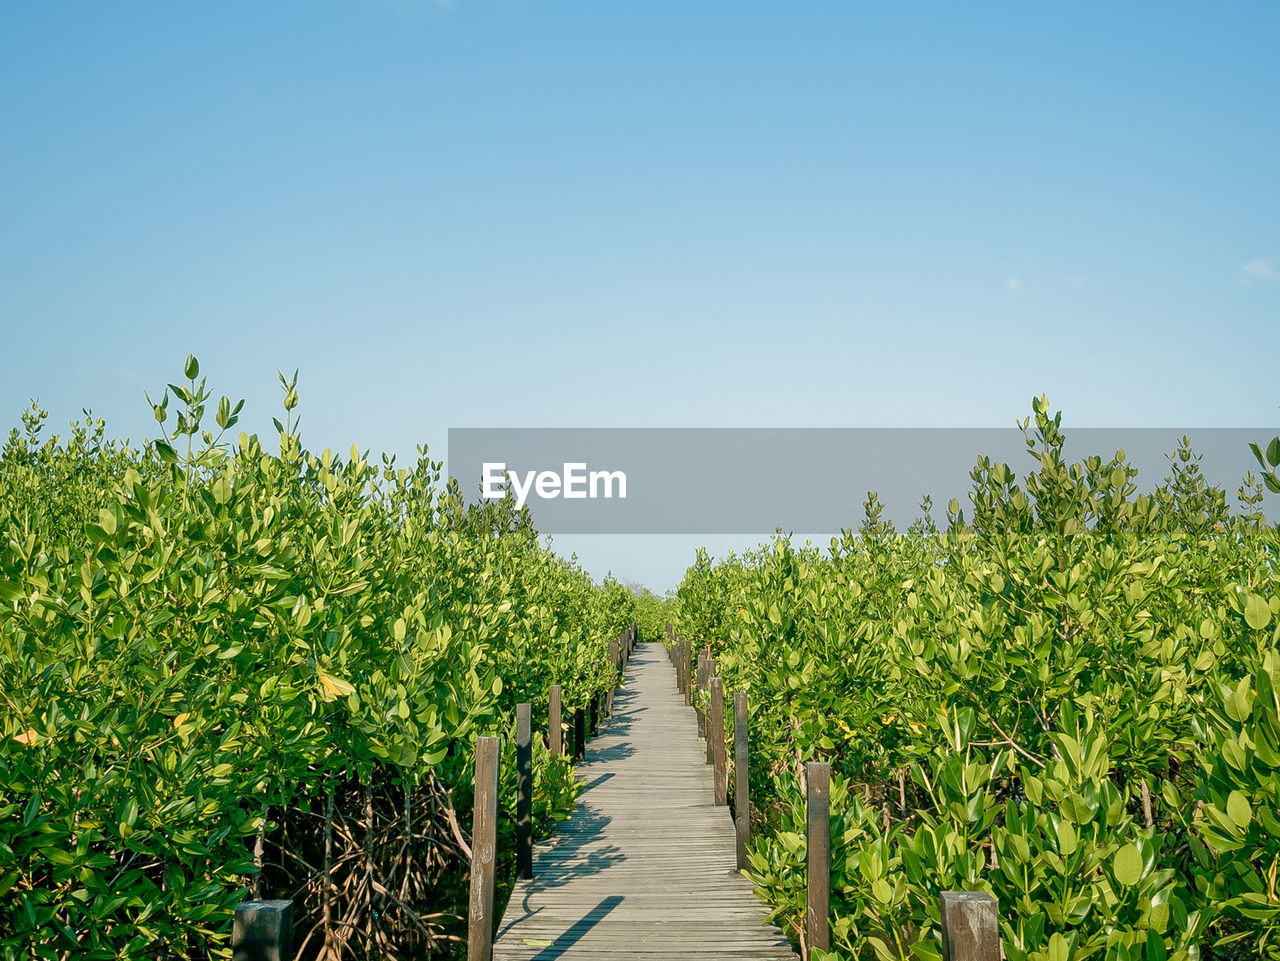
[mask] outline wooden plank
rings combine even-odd
[[[829,914],[830,888],[830,813],[829,790],[830,768],[829,763],[812,761],[806,763],[807,803],[807,886],[806,931],[808,948],[829,950],[830,935]]]
[[[490,961],[492,954],[494,899],[494,867],[496,848],[496,812],[498,785],[499,743],[498,737],[479,737],[477,741],[472,839],[472,859],[468,927],[468,961]]]
[[[549,749],[552,755],[559,755],[563,753],[562,688],[559,684],[549,686]]]
[[[710,681],[710,717],[708,738],[711,742],[713,769],[713,789],[714,803],[719,806],[727,805],[727,778],[724,727],[724,699],[723,682],[721,678],[713,676]]]
[[[1001,952],[996,899],[984,892],[944,892],[940,895],[941,935],[944,961],[999,961]]]
[[[516,833],[517,878],[528,879],[532,877],[532,760],[531,705],[527,703],[518,703],[517,709],[516,760],[517,788]]]
[[[233,961],[292,961],[293,900],[252,900],[240,903],[235,909],[231,944]]]
[[[608,655],[610,663],[616,670],[621,668],[620,641],[615,641],[609,643]],[[604,709],[606,718],[613,715],[613,709],[614,699],[616,692],[616,686],[606,693]]]
[[[749,751],[748,740],[748,692],[740,691],[734,693],[734,749],[736,857],[737,869],[742,870],[748,866],[747,852],[750,839]]]
[[[575,774],[586,781],[572,818],[558,826],[550,839],[533,847],[533,880],[517,880],[493,946],[496,961],[547,961],[552,958],[598,958],[607,961],[672,961],[688,958],[716,961],[796,958],[779,928],[762,922],[768,911],[754,896],[751,883],[736,870],[736,829],[726,807],[716,805],[714,770],[701,763],[705,748],[696,733],[694,713],[671,680],[678,656],[665,661],[662,645],[637,645],[626,666],[624,686],[616,693],[613,716],[602,722]],[[685,659],[686,675],[692,681],[691,660]],[[679,642],[686,659],[692,646]]]
[[[713,744],[705,723],[700,733],[705,737],[705,761],[708,765],[713,763]],[[707,682],[715,676],[715,664],[709,653],[705,652],[701,655],[705,661],[705,666]]]

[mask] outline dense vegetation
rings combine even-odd
[[[998,898],[1005,950],[1010,961],[1280,958],[1280,594],[1275,587],[1278,532],[1258,514],[1262,487],[1246,476],[1237,513],[1228,512],[1225,493],[1206,484],[1187,442],[1171,455],[1171,475],[1151,493],[1140,495],[1123,453],[1073,464],[1063,461],[1061,420],[1041,397],[1023,428],[1035,467],[1020,481],[1010,466],[978,458],[967,515],[954,500],[940,529],[928,510],[904,532],[883,521],[873,494],[863,524],[821,551],[781,536],[750,554],[713,563],[702,553],[679,589],[680,633],[715,653],[726,691],[748,689],[752,704],[751,797],[762,831],[751,852],[751,876],[794,937],[802,936],[805,874],[803,761],[827,759],[833,768],[833,957],[939,959],[937,896],[943,890],[982,889]],[[1278,440],[1260,458],[1269,487],[1280,455]]]
[[[298,381],[282,379],[285,412],[274,453],[253,435],[226,442],[241,409],[224,398],[215,407],[194,357],[188,359],[185,384],[170,385],[153,408],[163,436],[139,450],[105,438],[104,424],[89,418],[66,438],[41,438],[44,414],[33,405],[0,456],[0,958],[227,957],[231,908],[248,893],[298,898],[305,955],[315,957],[421,957],[451,952],[462,932],[474,737],[510,731],[517,701],[533,702],[536,725],[545,731],[546,687],[560,682],[568,710],[615,682],[605,647],[633,617],[634,597],[614,581],[597,587],[580,568],[544,550],[526,518],[502,504],[466,509],[424,451],[411,467],[303,449],[294,419]],[[538,745],[535,815],[541,820],[564,814],[576,790],[567,760],[544,757]],[[503,805],[512,805],[512,764],[504,758]]]

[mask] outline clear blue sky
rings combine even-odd
[[[1280,332],[1280,4],[940,4],[586,3],[263,0],[259,2],[7,3],[0,12],[0,317],[4,362],[0,404],[10,425],[36,396],[59,426],[87,406],[135,441],[153,430],[141,390],[159,391],[194,351],[219,392],[247,398],[247,426],[266,434],[278,405],[275,370],[300,368],[304,442],[411,454],[420,441],[442,455],[448,426],[1007,426],[1043,391],[1077,425],[1250,425],[1277,421]],[[673,587],[691,553],[686,542],[564,540],[594,570]]]

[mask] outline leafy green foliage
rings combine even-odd
[[[226,957],[232,906],[250,892],[299,898],[302,937],[349,955],[448,947],[465,894],[465,833],[476,735],[508,732],[518,701],[535,704],[535,729],[546,730],[546,687],[559,682],[569,708],[617,682],[605,648],[633,617],[634,600],[619,584],[594,585],[582,569],[551,554],[511,503],[466,507],[423,450],[411,469],[361,454],[309,453],[296,433],[297,377],[282,380],[285,414],[274,454],[254,435],[226,442],[242,404],[213,400],[193,356],[185,363],[186,384],[170,385],[151,409],[172,430],[140,451],[106,439],[102,421],[87,420],[67,439],[40,440],[44,414],[34,406],[0,452],[0,918],[0,958]],[[566,761],[540,756],[535,809],[542,820],[566,816],[577,788]],[[503,802],[514,807],[514,773],[504,765]],[[203,426],[212,411],[218,431]]]
[[[782,535],[746,555],[713,562],[701,552],[679,588],[680,633],[714,652],[727,689],[751,694],[751,798],[759,826],[750,874],[785,928],[800,938],[804,905],[803,762],[820,758],[833,764],[832,957],[939,958],[937,893],[950,889],[986,889],[999,899],[1006,956],[1016,961],[1280,957],[1277,681],[1280,600],[1273,567],[1280,536],[1256,514],[1257,492],[1241,488],[1242,513],[1230,515],[1223,492],[1207,485],[1186,439],[1170,456],[1170,476],[1150,494],[1139,495],[1123,451],[1068,463],[1060,419],[1040,397],[1022,427],[1033,468],[1021,479],[1009,465],[977,458],[967,517],[954,500],[939,528],[926,501],[919,520],[901,533],[883,519],[877,497],[868,495],[864,522],[821,551]]]

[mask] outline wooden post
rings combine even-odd
[[[697,660],[696,675],[696,682],[699,692],[706,686],[707,672],[707,664],[704,652],[699,652]],[[695,705],[698,735],[703,738],[707,736],[705,713]]]
[[[584,708],[577,708],[574,714],[574,760],[585,760],[586,731],[586,717]]]
[[[611,665],[617,670],[621,671],[620,650],[620,641],[610,642],[608,655]],[[606,694],[605,701],[605,717],[612,717],[613,713],[613,707],[614,695],[617,685],[615,683]]]
[[[735,812],[737,868],[742,871],[748,865],[747,853],[750,837],[750,809],[748,763],[748,694],[740,691],[734,693],[734,734]]]
[[[551,685],[549,689],[549,750],[554,757],[564,753],[562,722],[562,685]]]
[[[996,899],[984,892],[949,892],[940,895],[942,949],[944,961],[1000,961],[1000,939],[998,925]]]
[[[806,925],[807,943],[810,950],[817,948],[829,951],[830,943],[829,912],[830,878],[830,813],[829,790],[830,766],[825,762],[811,761],[806,764],[807,798],[807,892]]]
[[[710,710],[709,737],[712,743],[714,804],[720,806],[727,804],[727,777],[724,729],[724,700],[723,681],[718,677],[712,677],[710,684]]]
[[[476,746],[475,797],[471,846],[472,851],[467,954],[468,961],[491,961],[494,926],[494,871],[496,848],[496,833],[499,754],[499,739],[495,737],[478,737]]]
[[[517,801],[516,808],[516,856],[517,878],[532,879],[532,758],[531,705],[527,703],[518,703],[517,709],[516,760]]]
[[[597,735],[600,709],[600,697],[598,692],[592,694],[589,703],[589,736],[594,737]]]
[[[703,732],[705,736],[705,752],[706,750],[705,762],[709,764],[714,764],[714,754],[713,741],[709,729]],[[706,684],[709,688],[711,679],[715,678],[715,663],[713,658],[709,654],[704,653],[706,668]]]
[[[233,953],[233,961],[293,961],[292,942],[292,900],[250,900],[237,905],[235,909],[231,945]]]
[[[681,660],[684,676],[684,702],[687,707],[692,704],[691,648],[686,640],[681,656]]]

